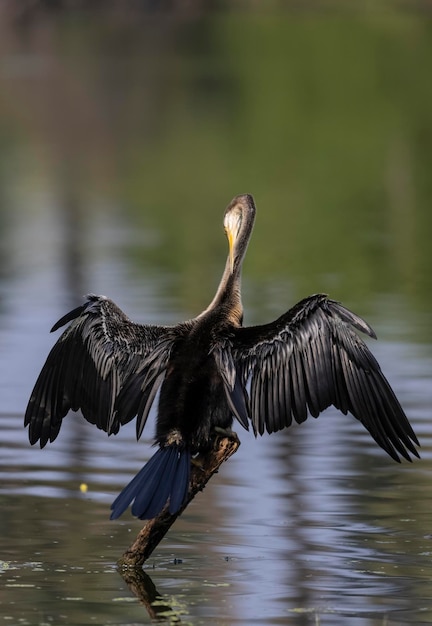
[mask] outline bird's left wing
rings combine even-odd
[[[354,329],[375,338],[375,332],[362,319],[325,295],[318,294],[302,301],[274,322],[263,326],[236,328],[231,339],[231,353],[244,393],[249,389],[248,410],[255,433],[274,432],[290,425],[293,418],[301,424],[309,415],[316,417],[326,408],[333,405],[345,414],[349,412],[361,422],[380,446],[393,458],[399,462],[399,454],[410,460],[409,452],[418,457],[414,444],[418,442],[405,414],[373,355]]]
[[[25,415],[25,426],[29,425],[29,437],[32,444],[40,440],[41,447],[57,437],[63,419],[70,409],[76,411],[80,408],[86,420],[104,430],[109,434],[117,433],[120,427],[138,415],[137,428],[141,432],[157,390],[163,379],[173,340],[173,335],[169,327],[135,324],[110,300],[102,296],[89,295],[84,304],[67,314],[54,325],[53,331],[71,322],[51,350],[33,389]],[[127,385],[132,393],[123,393]]]

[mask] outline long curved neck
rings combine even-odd
[[[242,265],[241,263],[234,267],[233,272],[231,269],[230,259],[228,256],[222,277],[215,295],[212,301],[205,311],[207,313],[213,310],[220,309],[224,312],[229,321],[235,325],[240,325],[243,317],[243,307],[241,297],[241,275]]]
[[[203,314],[207,314],[213,311],[219,310],[228,321],[235,325],[241,325],[243,316],[243,308],[241,298],[241,279],[242,265],[252,230],[255,216],[255,207],[252,196],[248,195],[244,195],[235,197],[228,207],[225,214],[227,216],[231,211],[241,214],[241,222],[237,233],[235,233],[232,244],[232,250],[227,259],[222,277],[215,295],[212,301]]]

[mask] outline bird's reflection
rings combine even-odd
[[[169,605],[166,599],[159,593],[150,576],[141,568],[123,568],[119,567],[118,571],[128,586],[131,591],[145,607],[150,618],[157,621],[166,621],[173,625],[181,622],[180,613],[179,609]]]

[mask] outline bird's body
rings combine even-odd
[[[156,434],[157,444],[164,446],[178,439],[179,445],[187,445],[194,452],[202,451],[209,445],[214,427],[227,428],[232,425],[233,418],[226,401],[223,385],[212,352],[212,347],[206,324],[200,323],[191,329],[188,335],[174,344],[160,393]]]
[[[169,501],[169,511],[174,514],[182,507],[188,490],[191,456],[209,449],[216,428],[230,430],[234,417],[247,429],[251,423],[255,434],[277,431],[291,424],[292,420],[303,422],[309,413],[316,417],[328,406],[334,405],[344,413],[350,412],[361,421],[380,446],[398,462],[400,455],[410,460],[409,453],[418,456],[415,445],[418,441],[400,405],[374,357],[353,328],[375,338],[374,332],[363,320],[323,294],[308,297],[275,321],[262,326],[242,327],[243,311],[241,300],[241,267],[254,222],[255,208],[251,195],[235,197],[226,210],[224,220],[230,251],[220,285],[210,306],[195,318],[171,327],[140,325],[130,321],[114,303],[102,296],[89,296],[86,302],[60,320],[52,330],[71,322],[51,351],[37,381],[28,405],[25,419],[31,443],[40,442],[41,447],[54,440],[68,411],[80,409],[87,420],[110,434],[116,434],[122,425],[136,418],[137,437],[140,437],[156,394],[160,390],[155,439],[158,450],[112,504],[112,518],[117,518],[133,501],[132,512],[142,519],[156,516]]]

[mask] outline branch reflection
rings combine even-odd
[[[145,607],[151,620],[166,621],[173,625],[181,622],[180,613],[184,613],[184,607],[177,606],[176,608],[168,604],[166,599],[159,593],[150,576],[142,568],[118,568],[119,572],[131,591]]]

